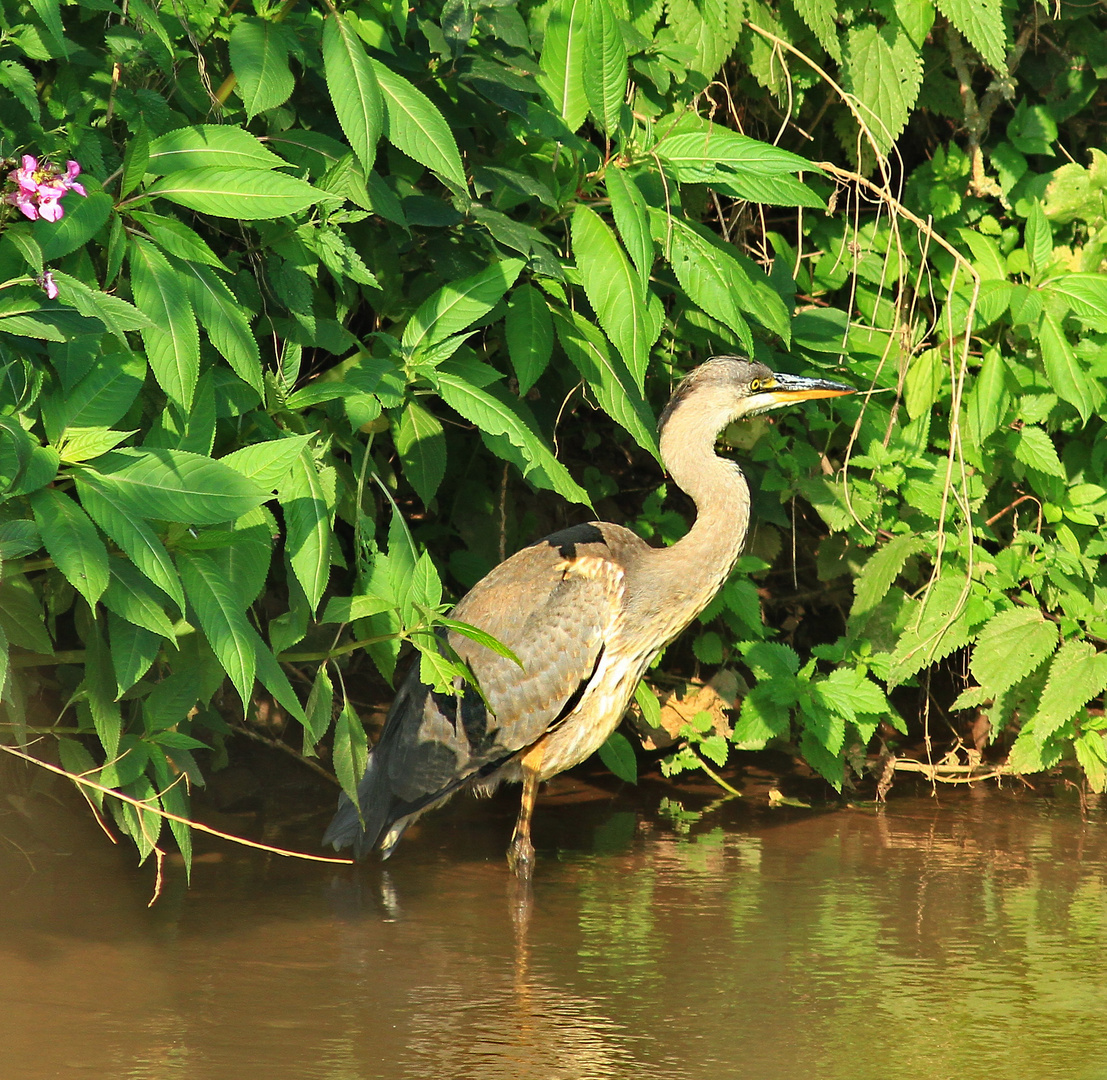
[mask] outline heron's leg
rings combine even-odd
[[[533,870],[535,854],[530,835],[531,821],[539,787],[539,772],[543,755],[543,748],[539,746],[529,751],[521,760],[523,775],[523,789],[520,809],[512,839],[507,854],[507,858],[510,869],[521,879],[529,878]]]

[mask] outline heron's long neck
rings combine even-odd
[[[661,434],[661,455],[675,483],[694,500],[698,518],[687,535],[671,547],[651,553],[651,576],[654,595],[664,597],[664,615],[658,614],[667,625],[666,640],[681,629],[705,607],[729,575],[744,543],[749,521],[749,488],[738,466],[715,455],[714,444],[719,425],[694,421],[691,409],[677,409],[669,419]]]

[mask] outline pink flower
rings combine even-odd
[[[74,160],[67,161],[67,169],[65,177],[60,179],[67,189],[73,190],[82,196],[88,196],[85,188],[74,179],[81,173],[81,166]]]
[[[41,163],[35,156],[27,154],[22,156],[22,167],[9,173],[8,178],[18,189],[4,195],[4,201],[17,207],[23,215],[33,221],[40,217],[51,222],[59,221],[64,213],[60,200],[70,190],[75,191],[82,196],[88,196],[85,187],[75,179],[82,172],[79,163],[69,159],[64,173],[56,166],[48,162]]]
[[[41,276],[36,279],[36,283],[46,292],[48,299],[52,300],[56,299],[59,294],[59,290],[57,285],[53,278],[52,272],[47,270]]]

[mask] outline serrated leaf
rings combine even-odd
[[[287,475],[294,462],[312,439],[312,435],[290,435],[241,448],[219,459],[220,463],[231,467],[253,482],[267,489],[274,487]]]
[[[152,324],[141,331],[151,369],[168,398],[185,415],[189,414],[199,374],[199,335],[195,316],[182,282],[163,254],[148,241],[133,235],[130,241],[131,282],[137,306],[151,318]]]
[[[453,133],[436,105],[412,84],[371,56],[371,62],[381,91],[384,108],[384,136],[400,151],[465,190],[468,183]]]
[[[400,422],[395,431],[395,444],[402,463],[404,476],[416,491],[425,506],[429,506],[445,475],[446,461],[446,441],[441,423],[429,412],[413,400],[408,400],[401,414]]]
[[[887,155],[906,124],[919,92],[922,74],[920,56],[905,34],[899,33],[890,45],[881,30],[871,24],[865,24],[847,32],[844,67],[846,88],[855,95],[863,124],[867,127],[877,148],[882,155]]]
[[[333,720],[333,704],[334,694],[333,685],[325,663],[319,667],[312,685],[304,711],[304,755],[314,755],[314,747],[327,733]]]
[[[637,769],[637,761],[632,744],[622,733],[614,730],[600,747],[598,753],[602,762],[615,776],[626,782],[636,784],[638,776]]]
[[[510,359],[518,380],[520,396],[524,396],[545,371],[552,357],[553,327],[548,305],[543,295],[532,285],[524,284],[515,288],[509,300],[505,322],[505,334]]]
[[[227,286],[210,266],[175,259],[174,263],[186,288],[195,313],[215,348],[224,356],[236,374],[264,399],[264,388],[259,347],[250,327],[247,313]]]
[[[643,300],[641,280],[611,230],[593,210],[582,204],[573,212],[572,233],[574,256],[587,296],[603,328],[622,356],[640,391],[643,389],[650,350],[661,329]]]
[[[842,59],[840,46],[836,30],[836,18],[838,10],[834,0],[794,0],[796,10],[828,54],[840,63]]]
[[[1051,662],[1047,680],[1033,718],[1033,729],[1036,739],[1041,742],[1059,728],[1087,703],[1101,694],[1107,686],[1107,654],[1097,654],[1094,646],[1088,641],[1072,640],[1062,644]]]
[[[890,688],[901,684],[924,667],[940,660],[968,644],[972,635],[966,605],[965,581],[955,576],[939,578],[922,601],[913,604],[906,628],[900,636],[892,655],[892,662],[887,681]]]
[[[287,162],[270,151],[254,136],[241,127],[233,125],[211,124],[178,128],[154,139],[150,145],[147,171],[158,175],[209,168],[268,170],[287,166]]]
[[[586,24],[582,62],[585,95],[592,113],[600,127],[609,137],[619,129],[620,117],[626,93],[627,75],[627,51],[617,19],[607,0],[591,0],[586,9]]]
[[[332,13],[324,20],[323,53],[327,88],[343,131],[367,175],[372,168],[376,155],[377,144],[384,127],[384,104],[373,66],[360,40],[344,14]]]
[[[747,173],[770,177],[817,169],[808,159],[770,144],[741,135],[723,126],[705,124],[697,131],[680,131],[661,140],[655,148],[656,154],[676,168],[678,179],[687,182],[710,183],[722,169],[739,174]]]
[[[438,617],[436,623],[483,646],[511,661],[522,669],[522,662],[510,648],[491,635],[480,629],[467,623],[446,617]]]
[[[191,452],[162,448],[145,448],[141,450],[118,450],[98,460],[98,473],[84,472],[86,482],[94,476],[97,490],[114,492],[117,503],[129,517],[180,522],[195,525],[212,525],[234,520],[270,498],[273,493],[223,463]]]
[[[1056,623],[1046,620],[1037,607],[1015,607],[995,615],[980,632],[973,651],[970,669],[988,697],[996,697],[1031,673],[1056,649],[1059,633]]]
[[[205,241],[192,229],[175,218],[170,216],[135,210],[131,213],[135,221],[144,227],[156,244],[166,253],[188,261],[200,263],[220,269],[225,270],[224,264]]]
[[[120,187],[120,197],[126,196],[141,183],[146,173],[149,162],[150,150],[150,140],[145,124],[140,124],[129,140],[124,156],[123,171]]]
[[[59,289],[59,299],[73,306],[83,315],[99,319],[107,329],[127,345],[126,332],[147,329],[154,325],[149,317],[132,304],[121,298],[90,287],[78,279],[58,270],[53,270],[52,274]]]
[[[504,391],[497,387],[479,389],[463,379],[449,372],[441,370],[436,375],[436,386],[444,402],[483,431],[493,435],[503,435],[520,450],[531,467],[540,468],[556,492],[569,501],[590,505],[588,494],[578,485],[541,439],[516,412]]]
[[[207,553],[182,551],[177,554],[177,564],[189,602],[211,647],[239,694],[244,709],[248,709],[256,671],[256,661],[250,624],[236,603],[233,588],[225,581],[219,565]]]
[[[1017,434],[1014,450],[1017,459],[1040,472],[1065,479],[1066,473],[1051,439],[1043,429],[1034,425],[1025,425]]]
[[[344,792],[358,806],[357,786],[367,767],[368,755],[368,744],[365,729],[347,701],[335,722],[335,733],[332,751],[332,759],[336,774]]]
[[[1043,361],[1052,391],[1075,407],[1085,423],[1103,400],[1103,390],[1096,387],[1080,365],[1073,349],[1055,316],[1049,312],[1044,312],[1038,328],[1038,338]]]
[[[584,81],[584,54],[588,33],[587,0],[560,0],[550,8],[546,25],[541,58],[542,72],[536,80],[549,97],[557,114],[562,117],[570,131],[576,132],[583,123],[588,111],[588,101]]]
[[[147,195],[166,199],[193,210],[215,216],[249,221],[276,218],[301,211],[325,198],[325,194],[302,180],[277,172],[264,171],[254,168],[226,168],[214,167],[177,171],[157,181],[146,190]]]
[[[89,517],[73,499],[54,488],[44,488],[30,495],[31,508],[45,548],[57,567],[78,592],[82,594],[91,606],[95,605],[108,586],[109,572],[107,551],[103,541]]]
[[[162,636],[109,610],[108,623],[111,659],[116,681],[117,696],[121,696],[144,676],[157,658],[163,640]]]
[[[588,384],[603,410],[630,433],[639,445],[660,461],[655,430],[657,422],[622,361],[613,353],[601,332],[578,313],[566,308],[555,313],[558,338],[566,354]]]
[[[333,469],[319,470],[309,448],[305,447],[295,460],[279,491],[279,500],[284,514],[286,530],[285,548],[290,564],[306,595],[311,611],[315,612],[329,580],[333,537],[332,524],[335,484]]]
[[[1107,311],[1107,275],[1100,273],[1074,273],[1050,280],[1043,285],[1042,291],[1063,297],[1073,314],[1082,320],[1101,319]]]
[[[616,228],[638,272],[644,297],[654,258],[654,246],[650,231],[647,205],[637,185],[621,170],[612,166],[605,173],[605,185],[610,201]]]
[[[295,81],[289,66],[289,45],[285,29],[271,20],[247,16],[235,24],[228,41],[229,54],[239,93],[247,112],[247,121],[251,120],[259,113],[283,104],[293,92]]]
[[[174,639],[174,628],[162,605],[166,599],[160,591],[153,588],[146,577],[131,563],[115,556],[109,560],[111,579],[101,599],[105,607],[120,617],[161,637]]]
[[[164,546],[150,527],[143,521],[130,515],[130,502],[109,485],[101,483],[97,474],[88,469],[75,471],[77,489],[82,505],[88,514],[113,541],[127,554],[138,569],[155,585],[172,598],[180,610],[184,611],[184,596],[179,578]]]
[[[1102,732],[1096,731],[1086,731],[1073,743],[1077,758],[1086,775],[1089,787],[1094,792],[1102,794],[1107,788],[1107,743]]]
[[[1025,229],[1025,245],[1031,267],[1034,271],[1040,271],[1046,267],[1052,259],[1053,249],[1052,230],[1043,210],[1041,200],[1034,199],[1027,214]]]
[[[492,264],[480,272],[442,287],[425,300],[413,314],[403,332],[401,344],[414,355],[466,328],[491,310],[515,281],[524,265],[520,259],[507,259]]]
[[[979,445],[998,428],[1006,413],[1011,398],[1006,389],[1005,364],[998,349],[988,349],[969,396],[967,409],[971,432],[975,443]]]
[[[1007,41],[1003,20],[1001,0],[937,0],[937,7],[969,41],[993,71],[1000,74],[1006,74],[1006,55]]]
[[[855,591],[853,604],[851,608],[851,617],[863,617],[873,610],[887,594],[908,558],[926,549],[927,545],[921,538],[908,534],[895,538],[875,551],[867,561],[855,580]]]

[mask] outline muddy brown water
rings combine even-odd
[[[632,793],[540,806],[536,832],[540,860],[530,900],[516,889],[501,860],[515,800],[508,791],[491,803],[455,802],[404,843],[388,865],[336,870],[203,842],[188,890],[180,866],[169,866],[163,897],[148,909],[152,875],[87,824],[28,812],[22,796],[0,801],[0,1080],[96,1077],[114,1080],[721,1080],[908,1080],[1107,1080],[1107,818],[1070,800],[980,788],[893,798],[885,810],[861,807],[819,811],[730,803],[681,834]],[[310,848],[326,818],[309,815],[265,838]]]

